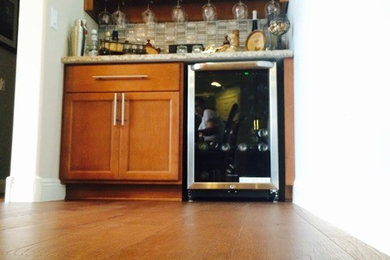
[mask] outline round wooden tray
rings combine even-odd
[[[249,51],[255,51],[264,50],[265,48],[266,39],[263,32],[261,31],[256,30],[256,31],[251,32],[247,38],[245,45],[246,49]]]

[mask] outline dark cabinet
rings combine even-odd
[[[126,16],[130,23],[138,23],[142,22],[142,17],[141,13],[147,9],[147,1],[133,0],[123,0],[124,5],[120,9],[125,12]],[[171,10],[176,2],[169,0],[162,0],[160,1],[156,1],[151,7],[160,22],[171,22]],[[198,21],[202,20],[201,10],[202,6],[208,1],[188,0],[180,4],[185,8],[188,16],[188,20],[193,21]],[[232,8],[237,1],[227,0],[213,0],[212,3],[216,6],[218,14],[218,19],[233,19]],[[97,21],[98,14],[104,9],[104,1],[98,0],[84,0],[84,10],[92,16]],[[264,7],[268,0],[246,0],[245,3],[248,7],[248,10],[257,10],[259,19],[264,17]],[[107,0],[107,8],[110,13],[114,12],[117,8],[118,0]],[[284,10],[287,6],[288,0],[279,0]]]

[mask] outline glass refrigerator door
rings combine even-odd
[[[225,69],[200,70],[189,74],[194,82],[192,90],[190,86],[189,94],[191,101],[188,106],[193,106],[192,115],[188,115],[189,120],[193,120],[189,137],[193,142],[193,164],[189,170],[193,172],[193,183],[272,183],[278,184],[277,175],[277,128],[276,103],[276,71],[275,64],[271,63],[268,67],[254,68],[248,67],[231,69],[224,67]],[[273,176],[277,180],[272,180]]]

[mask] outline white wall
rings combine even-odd
[[[390,39],[388,29],[390,25],[389,13],[390,5],[389,0],[355,1],[336,1],[290,0],[290,16],[293,22],[293,36],[295,76],[295,109],[296,179],[294,193],[294,202],[367,243],[390,255],[390,206],[388,190],[390,179],[390,83],[389,79]]]
[[[16,83],[14,122],[11,168],[11,176],[7,178],[6,201],[38,201],[63,199],[66,191],[59,181],[59,158],[62,104],[63,72],[63,66],[60,61],[61,57],[66,56],[68,51],[68,44],[67,39],[72,23],[76,18],[87,17],[83,10],[83,0],[21,0],[20,5]],[[58,30],[49,27],[49,15],[51,6],[58,11]],[[89,24],[94,23],[89,20]]]

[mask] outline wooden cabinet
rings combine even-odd
[[[146,10],[146,1],[132,0],[124,0],[121,9],[126,15],[127,19],[130,23],[143,23],[141,13]],[[171,11],[176,2],[171,0],[161,0],[156,2],[150,7],[156,15],[159,22],[172,22]],[[185,8],[189,21],[198,21],[203,20],[201,12],[201,8],[207,1],[188,0],[181,3],[180,4]],[[218,14],[218,19],[224,20],[225,19],[233,19],[232,6],[238,1],[226,0],[215,0],[211,2],[216,6]],[[93,18],[97,21],[98,14],[105,9],[105,2],[100,0],[84,0],[84,10]],[[257,10],[259,18],[264,18],[265,15],[263,10],[268,0],[246,0],[245,3],[248,7],[248,10]],[[118,0],[107,0],[107,10],[111,13],[117,10]],[[288,0],[278,0],[282,5],[283,10],[286,10],[288,5]],[[249,12],[249,19],[251,15]]]
[[[65,98],[64,115],[63,166],[62,164],[63,179],[94,180],[118,180],[179,181],[179,175],[179,110],[179,93],[164,92],[146,93],[124,93],[116,94],[110,93],[94,94],[67,94]],[[117,105],[115,119],[114,106]],[[122,96],[124,101],[122,114]]]
[[[293,188],[295,177],[295,172],[294,135],[294,87],[293,58],[284,59],[284,110],[285,144],[285,172],[286,176],[285,181],[285,199],[290,202],[293,198]]]
[[[183,65],[179,63],[168,63],[164,64],[132,64],[110,65],[67,65],[65,69],[65,88],[63,118],[63,127],[61,157],[61,180],[65,183],[93,183],[130,184],[178,184],[176,188],[181,189],[181,142],[182,103]]]
[[[93,180],[116,179],[118,176],[118,171],[119,167],[118,162],[119,156],[120,128],[114,125],[112,121],[116,120],[113,116],[114,93],[92,93],[84,94],[76,93],[74,94],[66,94],[64,100],[64,112],[61,160],[61,178],[64,180],[83,180],[88,179]]]
[[[147,64],[131,64],[65,65],[65,85],[61,158],[61,179],[67,186],[67,199],[97,198],[166,199],[173,200],[180,200],[182,191],[182,144],[183,134],[182,130],[183,114],[183,63],[149,63]],[[294,145],[293,60],[287,58],[284,62],[284,103],[285,145],[285,170],[286,174],[285,185],[285,198],[291,201],[294,178]]]
[[[180,180],[179,171],[179,112],[177,108],[179,107],[179,93],[175,92],[155,92],[151,93],[123,93],[122,96],[125,101],[123,126],[120,135],[120,155],[119,159],[120,171],[119,178],[137,181],[147,180],[176,181]]]

